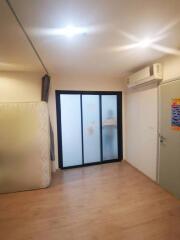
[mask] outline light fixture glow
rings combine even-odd
[[[86,34],[87,32],[87,28],[81,27],[77,27],[70,25],[67,26],[63,28],[57,29],[56,30],[56,34],[65,36],[71,38],[75,36],[76,35]]]
[[[128,50],[132,49],[141,48],[150,48],[166,54],[172,54],[170,55],[180,56],[180,49],[176,48],[178,47],[172,48],[168,46],[161,45],[159,42],[169,36],[169,30],[171,29],[180,22],[180,18],[176,19],[173,20],[173,21],[169,23],[163,28],[158,32],[156,34],[152,34],[155,36],[152,38],[147,37],[143,39],[138,39],[140,38],[130,33],[126,32],[122,30],[119,30],[122,35],[126,37],[130,40],[132,41],[132,43],[127,45],[123,45],[110,48],[110,51],[114,51],[119,52]]]
[[[143,39],[143,40],[139,42],[138,46],[142,48],[147,48],[151,46],[153,42],[154,41],[149,38],[147,38]]]

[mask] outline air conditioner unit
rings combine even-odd
[[[156,63],[143,69],[131,75],[129,78],[128,88],[136,87],[136,86],[149,84],[154,83],[159,83],[163,78],[163,74],[162,65],[160,63]]]

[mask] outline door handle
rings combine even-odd
[[[160,143],[164,143],[164,142],[166,139],[163,135],[159,135],[160,139]]]

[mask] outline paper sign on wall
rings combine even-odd
[[[180,98],[178,99],[173,99],[172,102],[171,110],[172,112],[172,117],[171,121],[172,129],[177,130],[175,131],[180,131]]]

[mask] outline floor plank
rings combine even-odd
[[[51,187],[47,189],[17,193],[5,194],[0,194],[0,240],[38,240],[42,239],[53,240],[117,240],[180,240],[180,202],[172,196],[124,161],[125,162],[101,165],[62,171],[58,171],[53,177]]]

